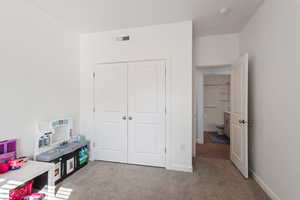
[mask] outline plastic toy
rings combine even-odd
[[[0,141],[0,163],[6,162],[12,159],[15,159],[16,157],[16,139],[11,139],[13,140],[8,140]]]
[[[88,152],[89,152],[87,148],[82,148],[79,153],[79,164],[82,165],[88,162]]]
[[[12,170],[20,169],[23,165],[24,167],[25,162],[27,162],[28,158],[24,157],[21,158],[13,160],[10,160],[8,163],[10,167],[11,171]]]
[[[9,194],[9,200],[19,200],[24,199],[22,198],[28,195],[32,194],[32,189],[33,181],[30,181],[28,182],[23,186],[19,188],[11,190]]]
[[[5,173],[8,171],[9,171],[10,166],[9,165],[8,163],[0,163],[0,174]]]

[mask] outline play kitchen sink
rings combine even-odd
[[[55,169],[54,178],[56,184],[62,180],[87,164],[89,159],[89,142],[85,140],[82,136],[74,134],[72,130],[72,119],[62,119],[58,120],[44,122],[39,123],[39,131],[36,136],[35,155],[35,160],[45,162],[50,162],[55,164]]]

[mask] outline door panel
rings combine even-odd
[[[234,157],[240,162],[243,160],[241,160],[242,156],[242,151],[241,147],[242,141],[242,135],[240,134],[242,131],[240,125],[238,124],[233,123],[232,125],[232,129],[231,129],[233,137],[231,139],[232,143],[232,152]]]
[[[159,125],[148,124],[144,124],[141,123],[137,124],[136,123],[135,131],[140,134],[136,134],[135,137],[135,143],[134,141],[135,147],[134,146],[136,153],[140,153],[142,154],[146,153],[155,154],[159,154],[159,143],[155,143],[159,140]],[[144,139],[148,138],[150,141]]]
[[[248,55],[245,55],[235,63],[232,67],[231,85],[232,89],[231,94],[231,104],[232,102],[231,109],[232,107],[231,114],[231,127],[230,131],[231,147],[231,159],[232,161],[246,178],[248,178]]]
[[[129,63],[128,66],[128,131],[128,162],[134,164],[157,166],[161,167],[165,166],[165,63],[162,61],[151,61],[147,62],[143,62]]]
[[[117,162],[127,162],[127,121],[122,118],[127,115],[127,82],[126,78],[127,72],[127,68],[126,64],[105,64],[96,66],[95,71],[95,142],[95,160],[101,160]]]

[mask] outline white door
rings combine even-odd
[[[230,135],[231,143],[230,150],[231,160],[246,178],[248,178],[248,55],[245,55],[238,60],[232,67],[231,86],[231,122]]]
[[[97,65],[95,69],[95,81],[94,79],[95,89],[95,127],[95,145],[94,152],[96,160],[101,160],[117,162],[127,162],[127,64],[105,64],[101,65]]]
[[[154,166],[165,167],[165,62],[161,61],[150,61],[148,62],[143,62],[129,63],[128,66],[128,163]]]

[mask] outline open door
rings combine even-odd
[[[248,56],[247,54],[242,57],[232,66],[231,87],[231,115],[230,136],[231,140],[230,151],[230,156],[232,161],[245,177],[248,178]]]

